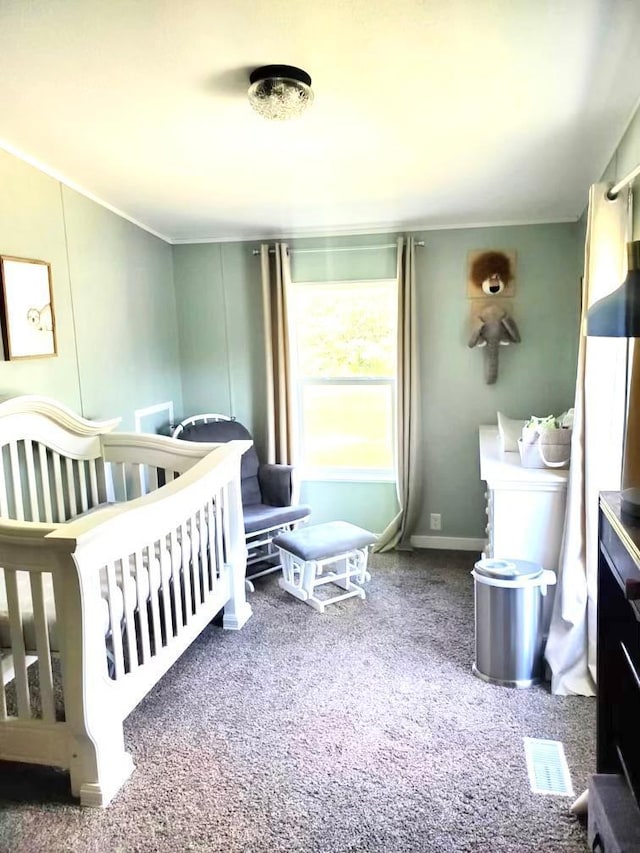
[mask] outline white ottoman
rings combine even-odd
[[[281,588],[323,613],[327,605],[355,596],[365,599],[365,590],[359,585],[370,579],[367,567],[369,547],[378,540],[376,535],[348,522],[338,521],[298,528],[274,538],[273,544],[279,549],[282,563],[282,576],[279,582]],[[329,583],[337,585],[344,591],[331,597],[318,598],[314,591],[320,586]]]

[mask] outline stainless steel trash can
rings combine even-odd
[[[537,563],[512,559],[484,559],[476,562],[472,573],[475,586],[475,661],[472,672],[485,681],[506,686],[521,688],[528,687],[542,680],[544,667],[544,645],[548,626],[549,608],[545,606],[548,587],[557,583],[554,572],[542,569]]]

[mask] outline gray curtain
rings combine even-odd
[[[291,378],[287,317],[287,288],[290,281],[290,263],[287,243],[275,243],[271,252],[268,244],[261,245],[261,261],[264,325],[267,405],[267,461],[271,463],[295,464],[292,427]]]
[[[398,238],[397,258],[398,310],[397,351],[397,389],[396,412],[397,436],[396,459],[396,483],[399,512],[379,537],[375,550],[382,552],[394,549],[411,549],[410,536],[414,529],[420,508],[422,469],[420,457],[420,411],[421,407],[417,339],[417,317],[414,237]]]

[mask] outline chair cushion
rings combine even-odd
[[[377,541],[377,536],[369,531],[347,522],[337,521],[299,528],[293,531],[279,535],[273,539],[273,544],[305,561],[319,560],[345,553],[352,550],[363,548]]]
[[[312,512],[308,505],[300,505],[284,507],[274,507],[259,503],[243,507],[245,534],[250,534],[262,530],[275,527],[296,521],[308,516]]]
[[[233,440],[253,440],[251,434],[244,425],[237,421],[222,421],[203,422],[187,425],[181,432],[178,438],[190,441],[223,443]],[[253,444],[242,456],[241,465],[241,477],[242,499],[243,505],[261,503],[261,494],[258,479],[259,459]]]

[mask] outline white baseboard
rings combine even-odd
[[[454,537],[423,535],[412,535],[410,541],[412,546],[416,548],[455,550],[474,551],[481,552],[485,550],[487,543],[486,539],[478,538]]]

